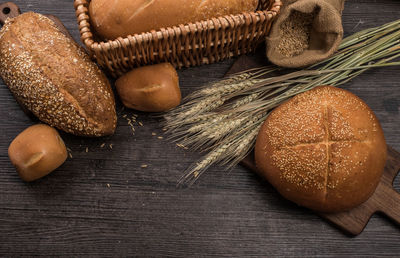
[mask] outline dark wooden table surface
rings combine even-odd
[[[9,161],[7,151],[9,144],[16,135],[34,122],[27,118],[17,105],[5,85],[0,81],[0,256],[38,255],[53,256],[57,255],[74,256],[80,255],[109,256],[240,256],[400,256],[400,228],[381,215],[374,216],[361,236],[350,238],[311,212],[282,199],[266,181],[239,166],[228,173],[217,167],[212,167],[192,188],[176,189],[176,182],[186,168],[200,156],[178,148],[174,144],[159,138],[162,134],[159,120],[142,113],[118,109],[120,116],[116,133],[113,137],[98,139],[88,139],[62,134],[73,155],[63,166],[46,178],[33,183],[22,182]],[[364,99],[376,113],[382,123],[388,144],[400,151],[400,66],[370,71],[344,86]],[[400,18],[400,0],[348,0],[343,18],[344,26],[347,35],[368,27],[376,26]],[[71,32],[75,39],[79,40],[72,0],[20,0],[15,2],[24,10],[57,15]],[[218,64],[179,71],[181,85],[184,95],[208,81],[220,79],[234,61],[230,60]],[[143,126],[135,125],[136,132],[134,136],[123,114],[138,114]],[[395,188],[400,190],[400,181],[396,179]]]

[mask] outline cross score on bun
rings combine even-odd
[[[113,134],[115,130],[117,122],[114,97],[109,83],[106,77],[83,50],[70,38],[59,30],[54,22],[48,18],[40,14],[29,12],[12,19],[8,19],[0,32],[0,75],[13,94],[16,99],[24,108],[29,110],[42,121],[67,132],[82,136],[101,136]]]
[[[244,12],[255,11],[258,4],[258,0],[91,0],[89,8],[90,18],[93,27],[99,36],[108,39],[113,39],[126,36],[172,26],[205,20],[216,17],[232,14],[238,14]]]
[[[374,192],[379,182],[385,166],[387,155],[387,148],[382,129],[375,115],[363,101],[353,94],[345,90],[327,86],[322,86],[296,96],[273,111],[263,125],[257,139],[255,151],[256,164],[261,174],[286,198],[298,204],[320,212],[336,212],[348,210],[359,205],[368,199]]]

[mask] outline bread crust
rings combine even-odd
[[[67,149],[57,130],[49,126],[42,124],[38,124],[27,128],[16,137],[9,146],[8,153],[10,160],[15,167],[19,175],[24,181],[30,182],[45,176],[53,171],[63,164],[67,158]]]
[[[107,78],[80,47],[71,39],[60,31],[52,20],[40,14],[29,12],[12,19],[8,19],[0,32],[0,75],[19,103],[29,110],[43,122],[75,135],[95,137],[109,135],[114,133],[117,122],[114,96]]]
[[[146,66],[134,69],[117,80],[115,86],[122,102],[127,107],[146,112],[165,112],[179,105],[181,101],[181,93],[179,85],[179,80],[177,72],[170,63],[155,64],[157,65]]]
[[[328,86],[323,86],[296,96],[273,111],[263,125],[257,139],[255,151],[256,164],[260,171],[279,192],[286,198],[298,204],[320,212],[336,212],[348,210],[359,205],[368,199],[376,189],[385,166],[387,155],[387,148],[382,129],[376,117],[369,107],[359,98],[348,91]]]
[[[126,36],[172,26],[205,20],[216,17],[232,14],[238,14],[244,12],[255,11],[259,0],[159,0],[92,0],[89,7],[91,23],[97,34],[105,39],[115,39],[119,37],[126,37]]]

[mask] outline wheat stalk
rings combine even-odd
[[[306,69],[277,76],[266,77],[280,68],[272,66],[257,68],[233,75],[226,79],[210,84],[188,96],[182,106],[165,115],[166,127],[173,138],[189,148],[208,153],[202,160],[189,168],[179,182],[190,184],[194,183],[206,170],[209,166],[217,163],[227,168],[231,168],[243,159],[253,148],[259,129],[272,109],[296,95],[322,85],[340,86],[371,68],[400,65],[400,61],[396,61],[400,56],[400,19],[379,27],[364,30],[344,39],[341,44],[337,53],[328,59]]]

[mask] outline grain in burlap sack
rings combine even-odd
[[[279,66],[291,68],[299,68],[314,64],[331,56],[338,48],[343,37],[343,31],[341,15],[344,7],[344,0],[285,0],[285,5],[277,20],[273,25],[269,36],[267,39],[267,57],[273,63]]]

